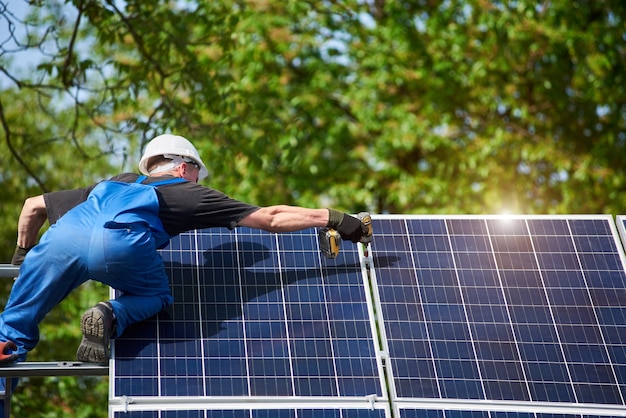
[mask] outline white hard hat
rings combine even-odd
[[[139,163],[139,169],[142,174],[149,175],[147,164],[150,158],[157,156],[180,156],[184,159],[188,159],[200,166],[199,176],[199,180],[205,178],[208,174],[206,167],[201,158],[197,150],[189,140],[181,136],[169,134],[162,134],[152,139],[147,145]]]

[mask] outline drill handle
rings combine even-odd
[[[340,251],[341,245],[341,235],[335,230],[327,227],[321,229],[318,231],[319,239],[320,250],[323,255],[327,258],[331,258],[332,259],[337,257]]]

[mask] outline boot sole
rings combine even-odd
[[[76,356],[78,361],[93,363],[106,363],[109,359],[109,343],[110,339],[109,330],[106,326],[105,321],[105,313],[97,307],[92,307],[84,313],[81,319],[81,331],[83,334],[82,340],[77,350]]]

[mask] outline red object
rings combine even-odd
[[[0,342],[0,365],[7,364],[13,362],[17,359],[18,355],[12,352],[17,350],[17,347],[15,343],[11,341],[5,342]]]

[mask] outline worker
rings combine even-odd
[[[19,217],[17,247],[11,263],[21,266],[4,311],[0,315],[0,365],[23,360],[39,341],[39,324],[48,312],[78,286],[91,278],[120,291],[120,297],[102,302],[86,310],[81,319],[82,340],[76,353],[78,361],[100,363],[108,361],[110,339],[120,336],[128,326],[155,315],[173,302],[163,262],[157,250],[166,247],[171,238],[185,231],[213,227],[249,227],[276,233],[296,231],[313,227],[332,227],[340,233],[343,239],[357,243],[367,235],[367,228],[355,217],[333,209],[314,209],[283,205],[261,207],[235,200],[216,190],[199,185],[198,181],[207,176],[207,169],[194,145],[182,136],[163,134],[149,142],[139,163],[139,170],[143,175],[125,173],[85,188],[53,192],[26,199]],[[36,246],[38,232],[47,219],[51,225]]]

